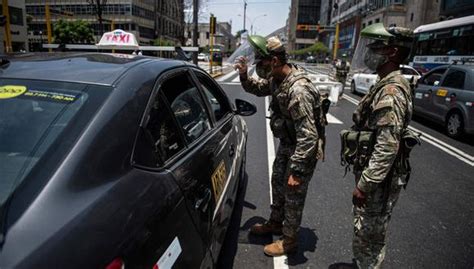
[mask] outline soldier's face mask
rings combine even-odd
[[[256,66],[256,72],[259,77],[264,79],[268,79],[271,77],[273,69],[271,61],[267,60],[262,60],[258,62]]]
[[[388,56],[383,53],[380,53],[379,49],[387,46],[382,42],[384,41],[376,40],[364,37],[360,37],[351,63],[351,72],[356,73],[373,73],[379,67],[389,61]]]
[[[375,71],[384,64],[388,62],[389,60],[388,56],[377,53],[373,49],[369,49],[365,55],[364,56],[364,63],[371,71]]]

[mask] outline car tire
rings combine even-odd
[[[357,93],[355,85],[355,81],[353,80],[351,83],[351,93],[356,94]]]
[[[447,135],[453,138],[459,138],[463,133],[464,125],[462,115],[457,111],[452,111],[454,112],[450,112],[446,118],[445,127]]]

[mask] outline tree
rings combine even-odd
[[[289,54],[294,55],[298,55],[311,54],[318,53],[316,54],[324,53],[328,53],[329,51],[329,50],[323,43],[318,41],[312,45],[306,48],[289,52]]]
[[[63,44],[86,43],[94,43],[94,34],[92,28],[89,23],[81,20],[73,21],[66,21],[60,20],[53,25],[53,38],[55,43]]]
[[[191,35],[188,35],[188,33],[192,33],[193,31],[193,0],[184,0],[184,17],[186,30],[185,39],[191,39]],[[198,0],[198,21],[202,21],[202,20],[207,18],[207,14],[203,8],[206,4],[208,0]]]
[[[103,19],[102,17],[103,13],[103,9],[107,2],[107,0],[88,0],[86,1],[90,4],[89,5],[93,6],[94,10],[94,11],[96,14],[99,22],[99,26],[100,34],[102,35],[104,32],[103,23]]]

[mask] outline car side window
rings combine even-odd
[[[212,112],[215,116],[215,120],[218,121],[223,118],[227,114],[231,112],[230,105],[226,96],[207,78],[202,74],[197,73],[197,77],[203,89],[207,99],[209,102]]]
[[[206,110],[205,106],[198,89],[194,84],[187,73],[183,73],[166,80],[162,85],[161,89],[169,104],[185,136],[187,142],[190,143],[198,138],[211,128],[210,120]]]
[[[162,97],[158,94],[153,102],[152,102],[146,125],[141,129],[138,138],[134,158],[135,163],[147,167],[158,167],[164,164],[168,160],[174,156],[184,148],[184,142],[179,134],[179,130],[177,125],[173,118],[173,115],[167,104]]]
[[[459,89],[464,89],[465,73],[466,72],[458,70],[454,70],[447,74],[441,86],[448,87]]]
[[[402,74],[407,75],[417,75],[417,73],[413,70],[409,68],[402,68]]]
[[[439,83],[446,69],[442,68],[443,69],[438,69],[427,75],[425,77],[422,82],[422,84],[424,84],[432,86],[437,86],[435,82]]]

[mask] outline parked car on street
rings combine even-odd
[[[122,54],[74,53],[70,54],[36,55],[19,59],[1,59],[0,79],[0,268],[214,268],[229,224],[240,180],[245,174],[246,145],[248,129],[242,117],[256,112],[255,106],[238,98],[233,106],[218,84],[203,70],[187,62]]]
[[[351,93],[359,93],[366,94],[375,84],[378,76],[375,72],[371,74],[363,73],[357,73],[353,75],[351,82]],[[401,65],[401,71],[404,76],[409,80],[414,79],[414,83],[416,83],[416,80],[420,78],[420,73],[410,66],[406,65]]]
[[[208,62],[209,60],[209,55],[208,55],[204,53],[199,53],[198,56],[198,61],[203,61]]]
[[[465,64],[457,64],[440,66],[433,69],[418,80],[414,98],[414,110],[415,114],[444,125],[447,134],[452,137],[458,137],[465,133],[474,135],[474,65],[467,63]]]

